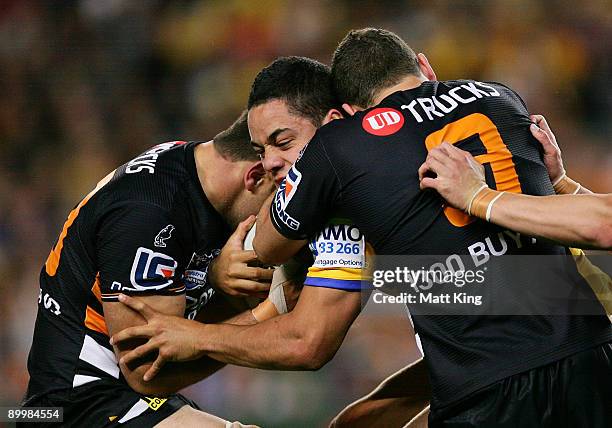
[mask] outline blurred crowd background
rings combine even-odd
[[[370,26],[383,27],[399,33],[416,50],[426,53],[440,79],[471,78],[507,83],[522,95],[531,111],[546,114],[562,146],[570,175],[594,190],[612,191],[612,83],[612,3],[608,0],[487,1],[273,0],[144,0],[0,0],[0,296],[0,406],[19,403],[28,379],[25,367],[35,317],[39,271],[70,209],[109,171],[153,145],[168,140],[207,140],[231,123],[245,105],[251,81],[261,68],[279,55],[305,55],[329,63],[335,45],[349,29]],[[318,373],[274,373],[230,367],[187,392],[205,409],[225,417],[268,426],[323,426],[340,408],[372,388],[383,377],[417,357],[402,308],[366,308],[336,359]]]

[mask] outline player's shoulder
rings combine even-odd
[[[462,106],[470,108],[502,108],[506,111],[515,111],[526,112],[526,105],[517,93],[509,86],[496,82],[462,79],[464,80],[426,81],[419,86],[405,91],[398,91],[388,96],[377,105],[340,120],[334,120],[319,128],[314,139],[314,145],[322,144],[327,152],[335,151],[344,156],[350,156],[350,153],[358,153],[359,142],[388,138],[392,138],[403,126],[406,120],[414,119],[420,123],[429,117],[429,121],[457,110]]]
[[[392,134],[403,126],[403,117],[397,107],[384,104],[379,105],[357,112],[351,116],[347,115],[343,118],[332,121],[319,128],[313,141],[318,140],[316,144],[322,143],[325,147],[327,151],[335,151],[345,156],[350,156],[351,153],[358,153],[359,144],[369,141],[372,138],[384,137]]]
[[[185,162],[185,152],[187,148],[196,143],[190,143],[183,141],[170,141],[154,145],[132,159],[124,165],[124,170],[126,175],[142,174],[144,176],[154,177],[154,176],[168,173],[168,171],[178,166],[179,171]]]
[[[117,202],[155,205],[164,208],[169,208],[174,200],[174,195],[185,188],[185,181],[189,179],[190,175],[188,160],[186,153],[192,143],[181,141],[172,141],[155,145],[151,147],[121,166],[117,169],[113,178],[101,193],[109,202]]]
[[[433,81],[429,82],[434,90],[439,90],[443,88],[447,88],[449,89],[457,87],[472,88],[476,87],[480,90],[488,90],[492,93],[503,91],[504,92],[515,92],[508,85],[494,81],[484,81],[473,79],[455,79],[453,80]]]
[[[341,119],[333,120],[320,127],[317,131],[315,140],[318,139],[322,141],[334,141],[334,144],[340,143],[344,141],[348,143],[351,139],[351,136],[359,132],[356,126],[358,120],[357,116],[359,113],[357,115],[349,116],[348,115]]]
[[[436,82],[434,89],[435,94],[446,93],[457,99],[460,102],[465,102],[466,99],[473,99],[486,101],[490,99],[496,101],[500,99],[510,102],[518,103],[524,106],[526,105],[518,93],[512,88],[506,84],[494,81],[483,81],[467,79],[460,79],[458,80],[449,80]]]

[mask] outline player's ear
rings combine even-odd
[[[333,120],[340,119],[344,118],[342,112],[337,109],[330,109],[327,113],[323,120],[322,124],[324,125],[332,121]]]
[[[351,105],[347,103],[343,103],[342,105],[342,109],[350,116],[352,116],[357,112],[361,110],[355,106]]]
[[[261,161],[257,161],[249,166],[245,173],[243,178],[244,182],[244,186],[247,191],[251,192],[255,192],[266,176],[266,172]]]
[[[436,75],[427,58],[424,53],[420,53],[418,54],[417,55],[417,59],[422,73],[428,80],[433,81],[437,80],[437,79]]]

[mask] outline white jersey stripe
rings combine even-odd
[[[110,350],[97,343],[95,340],[88,335],[85,335],[83,346],[80,353],[79,358],[105,372],[117,379],[119,378],[120,371],[114,353]]]
[[[140,400],[117,422],[121,424],[126,422],[140,415],[146,411],[149,406],[145,400],[141,399]]]
[[[100,377],[81,375],[76,375],[74,376],[73,383],[73,388],[98,380],[100,380]]]

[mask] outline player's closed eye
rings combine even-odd
[[[295,140],[291,139],[287,139],[289,140],[284,140],[277,143],[276,146],[282,148],[288,148],[288,145]]]
[[[260,160],[262,160],[265,154],[265,150],[262,148],[258,146],[254,145],[252,145],[252,147],[255,152],[260,158]]]

